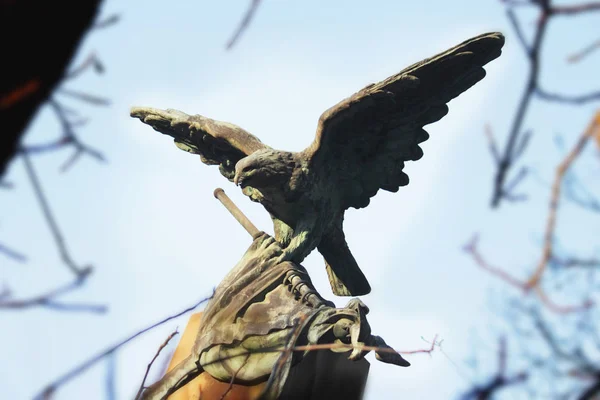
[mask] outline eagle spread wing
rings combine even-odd
[[[173,137],[176,145],[183,150],[195,154],[199,154],[202,162],[208,165],[219,165],[220,172],[227,178],[232,181],[235,173],[235,164],[241,159],[261,149],[269,148],[256,137],[243,129],[233,124],[214,120],[198,115],[191,116],[183,112],[171,109],[163,110],[147,107],[135,107],[131,109],[130,115],[139,119],[157,131]]]
[[[379,83],[368,86],[324,112],[320,117],[315,140],[304,152],[314,169],[322,171],[336,181],[331,183],[337,188],[340,201],[344,209],[366,207],[379,189],[396,192],[400,186],[408,185],[408,177],[403,171],[405,161],[416,161],[424,155],[418,144],[428,139],[428,134],[422,126],[438,121],[448,112],[447,103],[485,77],[484,65],[500,56],[505,37],[499,33],[487,33],[468,40],[438,55],[415,64]]]

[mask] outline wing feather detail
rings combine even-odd
[[[130,114],[133,117],[139,118],[142,122],[151,126],[154,130],[172,137],[177,147],[192,154],[198,154],[202,162],[208,165],[219,165],[220,172],[229,180],[233,180],[235,169],[235,164],[241,159],[261,149],[268,147],[255,136],[236,125],[229,123],[215,120],[198,115],[189,115],[181,111],[170,109],[164,110],[147,107],[132,107]]]
[[[340,205],[345,209],[350,207],[359,208],[367,206],[371,198],[381,189],[394,192],[401,186],[407,185],[409,180],[403,169],[406,161],[416,161],[424,155],[419,145],[430,137],[423,127],[439,120],[448,113],[447,103],[485,77],[484,65],[500,56],[505,37],[499,33],[487,33],[470,39],[442,53],[414,64],[400,72],[376,84],[371,84],[327,110],[320,116],[315,141],[303,152],[312,169],[327,175],[339,194]]]

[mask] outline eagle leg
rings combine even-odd
[[[365,295],[371,292],[371,287],[352,254],[349,249],[345,239],[344,234],[341,227],[330,230],[322,236],[318,249],[325,259],[326,268],[332,289],[333,293],[338,296],[354,296]]]

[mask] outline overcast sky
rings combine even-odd
[[[503,294],[514,292],[480,270],[460,248],[476,232],[482,233],[482,250],[500,265],[525,276],[537,254],[548,193],[545,184],[561,154],[551,140],[555,134],[567,135],[566,146],[586,126],[593,108],[570,109],[534,104],[525,124],[536,128],[528,160],[539,174],[522,186],[533,197],[527,205],[503,207],[500,213],[489,209],[493,168],[483,130],[487,122],[503,140],[526,78],[526,62],[499,1],[304,1],[265,0],[247,32],[231,52],[223,49],[250,1],[105,1],[100,15],[120,14],[123,18],[116,26],[87,35],[74,64],[94,50],[108,70],[102,77],[90,72],[65,87],[111,98],[112,106],[98,109],[62,96],[63,101],[90,118],[90,123],[78,132],[82,140],[103,151],[109,162],[103,165],[85,157],[67,174],[57,172],[70,150],[33,159],[75,261],[94,265],[94,274],[87,286],[63,299],[107,304],[111,310],[105,315],[64,313],[43,309],[0,313],[0,357],[6,367],[0,375],[3,399],[30,399],[45,385],[95,353],[159,319],[175,313],[207,295],[246,250],[251,239],[211,194],[221,186],[260,229],[272,232],[269,215],[211,167],[175,147],[170,139],[129,117],[130,106],[173,108],[235,123],[276,149],[301,150],[312,141],[318,118],[323,111],[368,84],[386,78],[409,65],[484,32],[502,31],[507,37],[503,55],[486,67],[488,77],[449,104],[449,115],[427,128],[431,138],[423,144],[424,158],[405,167],[411,183],[396,193],[380,192],[366,209],[348,211],[345,226],[349,245],[372,286],[372,293],[362,298],[372,311],[368,317],[372,330],[400,351],[423,348],[438,333],[444,352],[406,357],[413,365],[407,369],[380,363],[372,357],[366,398],[449,399],[495,370],[495,341],[504,328],[502,318],[493,314]],[[10,286],[16,296],[28,297],[71,280],[71,275],[60,259],[24,171],[22,160],[13,161],[7,177],[17,188],[0,193],[0,241],[28,255],[28,263],[21,264],[0,256],[0,282]],[[544,56],[554,68],[542,71],[550,89],[576,91],[591,88],[583,76],[591,76],[593,62],[577,66],[565,65],[564,57],[598,36],[593,18],[579,18],[575,28],[568,31],[566,21],[553,22]],[[131,399],[156,348],[175,327],[185,328],[189,314],[136,340],[116,354],[118,399]],[[59,390],[56,399],[103,399],[107,363],[103,362]],[[60,135],[60,125],[49,108],[43,108],[29,130],[25,143],[37,143]],[[304,263],[320,293],[342,307],[349,299],[332,296],[321,256],[315,251]],[[565,229],[576,231],[579,245],[586,245],[585,232],[565,222]],[[523,26],[530,29],[535,15],[523,12]],[[471,369],[465,361],[479,355],[479,369]]]

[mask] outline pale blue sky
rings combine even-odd
[[[422,145],[425,155],[420,161],[406,165],[412,183],[395,194],[380,192],[367,209],[348,211],[345,227],[348,241],[374,290],[362,299],[370,308],[369,320],[373,330],[395,348],[408,350],[428,346],[421,340],[439,334],[445,352],[407,357],[413,366],[403,369],[377,362],[370,354],[371,369],[366,398],[450,399],[495,368],[496,337],[504,330],[502,318],[490,313],[490,301],[513,291],[478,269],[460,247],[477,231],[482,233],[482,248],[490,258],[523,276],[536,259],[546,211],[548,187],[531,178],[522,187],[533,197],[527,205],[502,207],[501,213],[489,210],[493,167],[484,134],[484,124],[490,123],[502,144],[525,80],[526,62],[499,1],[303,1],[265,0],[246,34],[230,53],[223,48],[246,9],[248,0],[223,2],[105,1],[102,15],[119,13],[123,19],[114,27],[87,35],[77,60],[96,50],[108,70],[102,77],[89,73],[66,87],[111,98],[110,108],[97,108],[65,99],[92,119],[79,133],[83,140],[104,152],[110,163],[103,165],[85,157],[66,175],[57,171],[69,151],[37,157],[33,160],[76,261],[94,264],[95,271],[87,286],[64,300],[107,303],[111,311],[105,315],[68,314],[41,309],[0,313],[0,357],[8,368],[0,375],[4,399],[28,399],[49,382],[98,351],[161,318],[173,314],[209,294],[250,244],[250,238],[211,194],[215,187],[222,187],[259,228],[271,232],[270,220],[261,206],[250,202],[214,168],[177,149],[170,140],[128,116],[131,105],[171,108],[234,122],[277,149],[299,150],[311,143],[320,113],[357,90],[473,36],[490,31],[503,31],[507,39],[503,55],[487,67],[488,77],[451,103],[448,116],[428,128],[431,138]],[[33,295],[72,278],[61,263],[25,175],[22,160],[16,160],[7,177],[18,186],[0,195],[0,241],[30,256],[24,265],[0,257],[0,281],[10,285],[16,295]],[[564,56],[597,38],[597,22],[591,17],[553,21],[544,58],[553,68],[541,71],[549,89],[588,90],[599,55],[580,65],[568,66]],[[594,106],[575,108],[534,103],[526,123],[535,133],[527,159],[542,179],[549,180],[561,153],[552,142],[554,134],[564,134],[567,147],[589,121]],[[177,325],[183,330],[187,315],[136,340],[117,354],[118,399],[131,399],[156,348]],[[104,362],[57,392],[56,399],[104,399]],[[28,131],[27,144],[58,136],[60,127],[49,109],[44,108]],[[331,295],[320,255],[312,254],[304,264],[321,293],[341,306],[348,300]],[[588,249],[594,230],[560,219],[574,244]],[[475,353],[482,357],[483,369],[473,372],[463,362]],[[530,29],[534,15],[523,12],[524,26]]]

